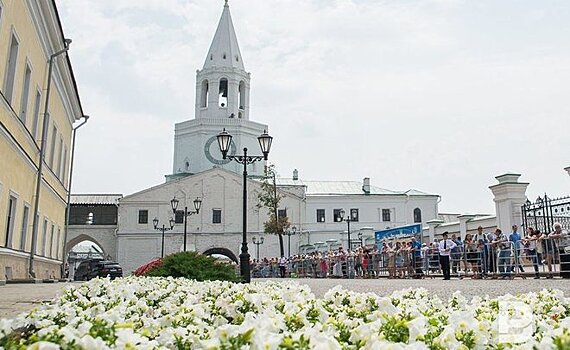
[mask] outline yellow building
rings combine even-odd
[[[65,40],[56,6],[55,0],[0,0],[0,280],[38,278],[59,278],[63,256],[65,214],[73,123],[82,117],[83,113],[71,64],[65,50],[68,46]],[[35,197],[42,136],[44,134],[44,162],[39,196]],[[53,59],[49,100],[47,104],[47,118],[44,118],[50,62],[52,55]],[[36,236],[33,229],[36,197],[39,199]],[[35,254],[30,253],[35,242]]]

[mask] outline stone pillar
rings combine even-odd
[[[471,220],[476,217],[476,215],[468,214],[458,215],[459,222],[459,226],[460,234],[461,239],[464,240],[467,233],[467,223]]]
[[[434,242],[435,238],[435,231],[438,226],[444,223],[445,222],[439,219],[434,219],[426,222],[429,226],[429,243]]]
[[[520,227],[523,221],[521,208],[526,200],[526,190],[529,184],[518,181],[520,174],[515,174],[507,173],[496,177],[499,183],[489,187],[493,194],[496,207],[496,211],[497,227],[506,232],[510,232],[511,226],[515,224]]]

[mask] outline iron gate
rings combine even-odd
[[[552,199],[545,194],[543,197],[538,197],[535,202],[527,201],[522,207],[524,229],[531,227],[543,233],[548,233],[552,232],[554,223],[560,223],[565,230],[570,230],[570,196]]]

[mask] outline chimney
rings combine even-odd
[[[298,180],[298,170],[296,169],[294,169],[293,174],[293,179],[294,181]]]
[[[363,183],[362,190],[363,190],[365,194],[370,194],[370,178],[366,177],[363,179]]]

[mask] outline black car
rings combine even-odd
[[[96,277],[106,277],[108,276],[112,279],[123,276],[122,269],[118,263],[110,261],[100,260],[92,260],[87,260],[80,263],[75,272],[74,279],[78,281],[86,281]]]

